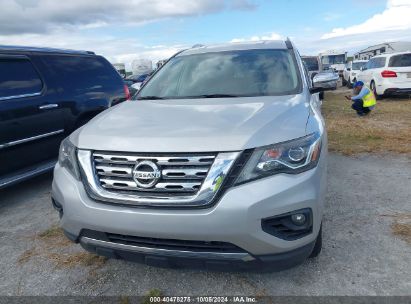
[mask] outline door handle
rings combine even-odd
[[[44,110],[56,108],[60,105],[57,104],[48,104],[40,106],[39,107],[40,110]]]

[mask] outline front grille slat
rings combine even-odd
[[[198,192],[209,170],[215,159],[216,155],[204,155],[194,154],[190,155],[184,154],[179,155],[175,154],[171,155],[141,154],[142,155],[113,152],[93,152],[93,161],[94,169],[99,185],[108,191],[116,193],[120,191],[126,191],[137,194],[168,195],[175,193],[182,195],[192,195]],[[161,172],[161,177],[156,184],[149,188],[142,188],[137,185],[133,178],[133,169],[138,162],[146,160],[151,161],[157,165]]]
[[[125,177],[131,178],[132,176],[132,167],[117,166],[101,165],[97,165],[96,168],[97,173],[102,176]]]
[[[178,179],[182,178],[193,179],[203,179],[207,173],[209,169],[208,167],[199,167],[194,169],[188,168],[176,168],[166,169],[162,170],[162,174],[165,180],[166,179]]]

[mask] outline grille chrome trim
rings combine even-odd
[[[108,189],[130,190],[147,191],[154,191],[151,189],[138,188],[135,182],[126,180],[110,179],[102,178],[99,180],[103,183],[101,187]],[[154,187],[163,191],[170,191],[170,188],[174,187],[173,192],[183,191],[184,192],[188,191],[193,192],[199,190],[194,188],[201,186],[201,182],[195,182],[191,183],[183,182],[185,183],[171,182],[160,182]]]
[[[145,156],[141,155],[132,155],[112,154],[108,154],[96,152],[94,153],[95,161],[98,163],[108,163],[117,164],[134,165],[137,161],[142,160],[156,160],[158,165],[190,165],[194,166],[205,165],[211,165],[216,157],[212,155],[202,156],[169,156],[153,156],[155,157],[149,155]]]
[[[168,156],[123,154],[112,152],[107,153],[84,150],[78,150],[77,154],[86,190],[90,197],[99,201],[137,206],[156,207],[198,207],[210,204],[220,188],[234,163],[241,152],[226,152],[215,155],[195,155]],[[163,177],[155,186],[155,188],[145,189],[139,188],[131,177],[133,173],[132,169],[136,162],[142,160],[153,160],[161,167],[166,166],[162,171]],[[100,185],[100,181],[105,182]]]

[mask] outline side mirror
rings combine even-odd
[[[351,71],[351,68],[347,68],[347,71]]]
[[[312,81],[313,81],[313,86],[311,90],[310,89],[311,93],[321,92],[324,91],[336,89],[338,80],[339,80],[339,75],[335,73],[325,72],[327,73],[319,73],[315,75]]]

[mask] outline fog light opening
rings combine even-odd
[[[307,219],[305,215],[301,213],[297,214],[293,214],[291,217],[292,222],[296,225],[300,226],[305,224]]]
[[[282,214],[267,218],[262,219],[262,230],[267,233],[282,239],[292,241],[303,237],[311,233],[313,228],[313,216],[311,208],[305,208]]]

